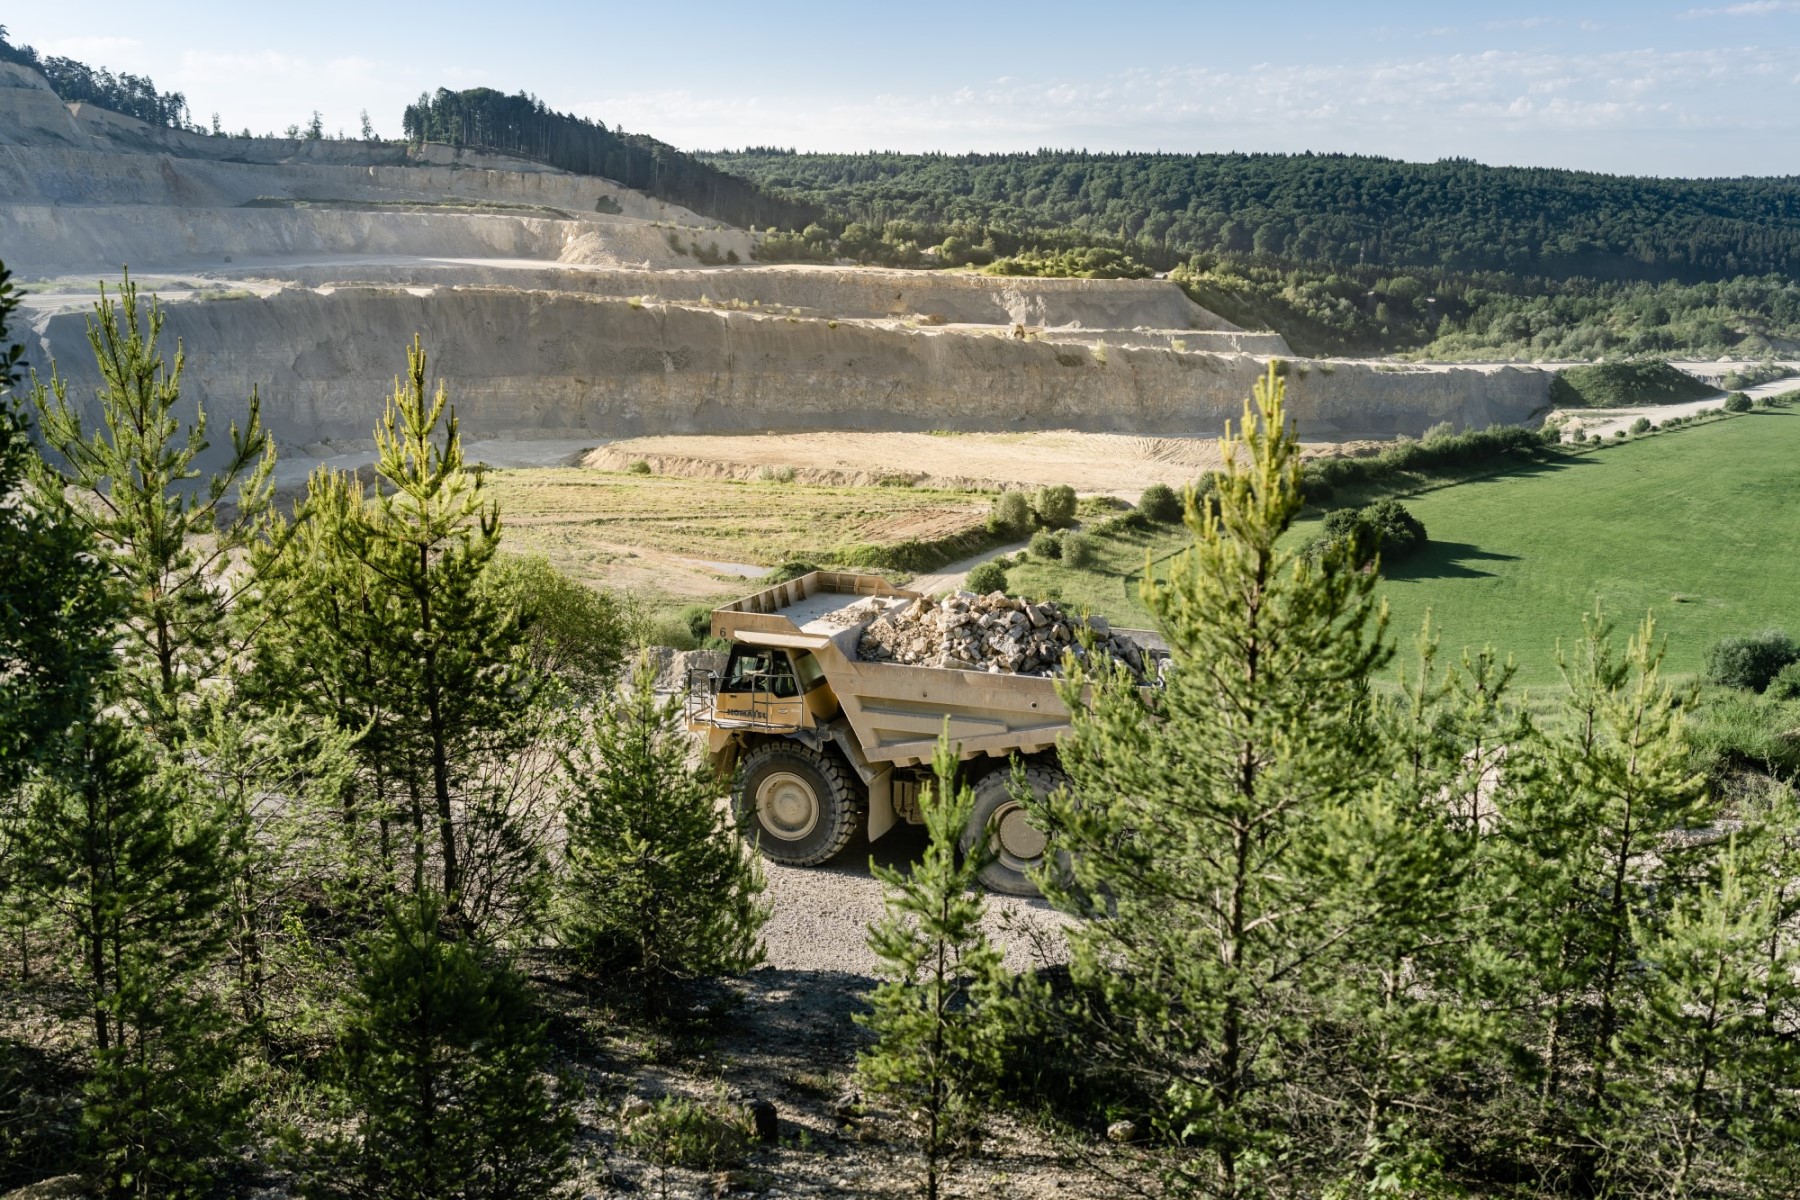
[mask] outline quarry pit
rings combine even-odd
[[[281,451],[294,465],[364,452],[409,340],[420,334],[453,398],[465,437],[499,447],[498,461],[545,462],[543,447],[602,449],[593,466],[613,467],[610,442],[656,438],[656,453],[692,475],[757,468],[748,438],[857,434],[866,463],[902,462],[922,479],[979,486],[1047,475],[1061,462],[1097,491],[1188,473],[1206,453],[1175,450],[1183,440],[1216,436],[1271,357],[1283,358],[1301,436],[1323,443],[1417,433],[1444,420],[1466,427],[1528,421],[1547,407],[1548,373],[1524,367],[1443,367],[1292,359],[1279,334],[1242,330],[1198,306],[1168,280],[1029,279],[947,271],[754,264],[757,236],[606,181],[499,156],[395,143],[212,137],[154,127],[86,105],[64,105],[33,71],[0,63],[0,258],[27,287],[28,361],[44,372],[53,358],[80,399],[96,384],[84,330],[97,280],[116,281],[122,265],[166,306],[165,339],[187,349],[186,392],[219,421],[241,418],[253,387]],[[884,452],[871,436],[971,434],[943,464],[904,439]],[[813,464],[847,482],[868,470]],[[1103,464],[1116,449],[1129,469],[1108,475]],[[1073,456],[1066,438],[1094,437]]]

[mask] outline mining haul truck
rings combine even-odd
[[[864,627],[880,613],[923,598],[874,575],[818,571],[755,593],[712,613],[711,633],[732,645],[723,674],[701,670],[688,680],[688,726],[705,738],[714,767],[735,777],[733,800],[740,827],[772,862],[798,866],[820,865],[842,852],[862,826],[872,843],[902,821],[922,823],[919,794],[930,778],[936,740],[946,727],[977,800],[963,847],[986,835],[995,853],[982,881],[993,890],[1016,895],[1038,894],[1028,875],[1045,855],[1046,839],[1013,792],[1011,762],[1017,755],[1031,790],[1044,796],[1063,784],[1055,742],[1069,728],[1069,715],[1053,678],[859,660],[858,647]]]

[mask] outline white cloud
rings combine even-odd
[[[686,146],[793,145],[803,149],[1017,149],[1044,145],[1151,149],[1346,149],[1432,157],[1442,154],[1493,154],[1493,144],[1530,145],[1533,137],[1600,145],[1604,135],[1798,129],[1800,106],[1767,96],[1755,107],[1744,106],[1732,81],[1753,76],[1777,87],[1792,63],[1775,51],[1744,49],[1586,54],[1498,51],[1404,59],[1363,66],[1268,66],[1240,71],[1197,67],[1157,71],[1138,68],[1100,79],[1027,81],[1014,77],[933,93],[838,98],[836,103],[785,95],[714,96],[691,89],[601,96],[578,106],[580,112]],[[1683,168],[1671,160],[1657,168],[1670,173]]]
[[[1788,12],[1800,12],[1800,0],[1749,0],[1744,2],[1724,6],[1692,9],[1680,14],[1685,18],[1760,16]]]

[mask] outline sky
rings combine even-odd
[[[772,144],[805,150],[1002,151],[1051,147],[1102,150],[1352,152],[1423,161],[1462,156],[1489,163],[1667,176],[1800,175],[1800,0],[1683,0],[1489,4],[1308,2],[942,3],[876,4],[544,2],[483,3],[316,0],[301,6],[226,0],[14,0],[0,17],[14,43],[152,77],[160,89],[185,92],[196,121],[262,133],[304,123],[317,108],[328,131],[355,132],[366,109],[379,133],[398,137],[402,108],[424,90],[478,86],[534,93],[551,106],[696,150]]]

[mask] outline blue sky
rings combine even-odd
[[[999,150],[1045,146],[1192,151],[1348,151],[1424,160],[1461,155],[1487,162],[1665,175],[1800,174],[1800,0],[1718,0],[1490,5],[1310,3],[967,3],[851,4],[723,3],[392,3],[321,0],[294,6],[229,0],[33,0],[3,17],[13,39],[100,65],[150,74],[160,86],[183,91],[203,123],[215,110],[230,129],[279,130],[321,109],[328,129],[354,130],[365,107],[382,133],[397,135],[401,108],[424,88],[482,86],[534,92],[552,105],[695,149],[768,143],[808,149]]]

